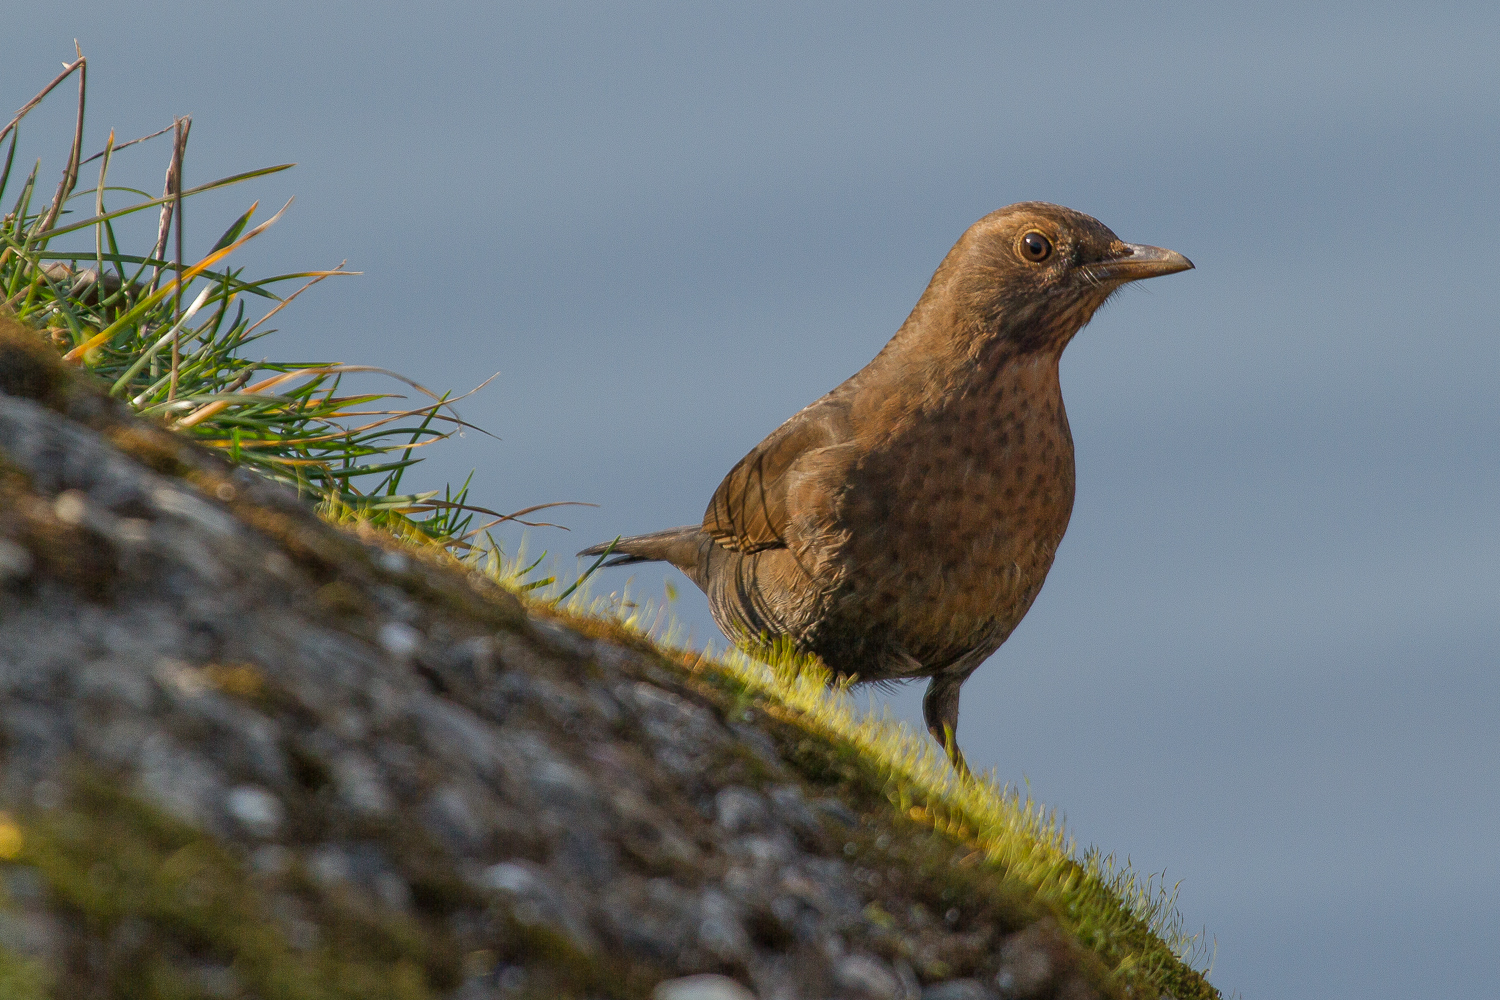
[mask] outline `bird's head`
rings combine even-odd
[[[935,276],[929,294],[936,291],[947,300],[951,318],[970,335],[992,340],[998,337],[1023,350],[1060,350],[1113,293],[1128,282],[1190,269],[1194,266],[1184,255],[1163,248],[1124,242],[1097,219],[1058,205],[1026,201],[995,211],[975,223],[958,241]]]

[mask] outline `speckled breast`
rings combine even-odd
[[[1019,623],[1042,586],[1071,515],[1075,484],[1072,443],[1054,366],[1009,372],[897,424],[893,433],[868,451],[841,496],[840,516],[847,540],[838,553],[840,584],[826,597],[816,647],[831,667],[869,679],[927,675],[992,653]]]

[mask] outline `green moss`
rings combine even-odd
[[[205,1000],[213,993],[195,970],[200,965],[227,967],[249,994],[269,1000],[424,1000],[452,993],[466,970],[484,972],[502,963],[527,970],[523,995],[554,998],[601,996],[643,999],[665,972],[616,956],[590,956],[546,928],[518,922],[507,911],[490,910],[490,949],[465,956],[451,936],[412,916],[375,912],[354,895],[320,892],[298,867],[275,882],[249,874],[239,860],[206,836],[119,790],[102,775],[84,772],[76,777],[64,806],[24,818],[19,862],[39,870],[68,927],[89,940],[91,953],[103,956],[103,966],[71,962],[54,989],[37,962],[0,950],[0,997],[10,1000],[101,994],[143,1000]],[[494,904],[457,880],[413,834],[394,829],[370,832],[412,873],[413,896],[419,913],[442,917],[458,909],[482,910]],[[319,943],[305,951],[292,947],[273,916],[275,893],[296,897],[319,932]]]
[[[10,1000],[46,1000],[50,995],[50,980],[39,962],[0,947],[0,996]]]
[[[42,963],[35,959],[15,952],[0,944],[0,998],[7,1000],[43,1000],[50,996],[51,979]],[[20,831],[7,814],[0,813],[0,857],[9,858],[21,841]],[[7,912],[13,908],[0,882],[0,919],[4,919]]]
[[[120,792],[100,775],[79,776],[65,806],[23,821],[24,846],[17,860],[39,869],[54,898],[88,937],[108,942],[102,969],[70,968],[64,972],[58,995],[83,995],[103,985],[114,995],[151,1000],[186,1000],[209,995],[192,970],[197,963],[225,964],[250,991],[269,1000],[424,1000],[456,985],[454,964],[423,927],[410,917],[379,915],[334,902],[307,900],[323,933],[321,942],[304,952],[292,947],[274,920],[266,887],[245,871],[241,863],[211,839]]]
[[[666,973],[636,960],[622,960],[622,956],[590,956],[576,949],[567,938],[541,925],[523,923],[503,916],[500,927],[498,959],[522,967],[528,972],[523,996],[559,1000],[602,996],[623,1000],[646,1000],[655,984],[666,978]]]

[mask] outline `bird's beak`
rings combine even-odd
[[[1093,276],[1101,280],[1130,281],[1169,274],[1194,268],[1191,261],[1180,253],[1159,247],[1133,244],[1124,244],[1120,250],[1109,258],[1086,265],[1086,270]]]

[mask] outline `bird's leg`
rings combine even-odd
[[[964,778],[972,776],[956,741],[960,690],[967,675],[940,675],[932,677],[923,701],[924,719],[931,735],[943,747],[954,768]]]
[[[972,778],[972,773],[969,768],[962,752],[956,744],[956,735],[952,726],[944,724],[944,749],[952,765],[961,778]]]

